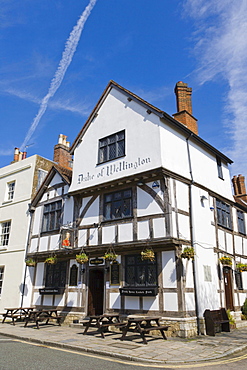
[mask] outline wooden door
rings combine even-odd
[[[93,269],[89,270],[89,280],[88,301],[88,315],[99,315],[103,314],[104,292],[104,270],[98,270]]]
[[[223,274],[225,290],[225,295],[226,309],[234,310],[233,299],[233,295],[232,276],[232,269],[229,267],[224,267],[223,270]]]

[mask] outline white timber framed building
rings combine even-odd
[[[27,288],[26,303],[36,306],[56,307],[63,313],[66,322],[105,312],[118,312],[125,317],[129,315],[149,315],[159,316],[170,325],[170,334],[188,338],[204,331],[203,316],[205,309],[216,309],[224,307],[233,311],[236,318],[240,322],[241,306],[247,297],[247,272],[240,272],[235,265],[247,262],[246,214],[245,187],[239,188],[242,177],[235,178],[235,188],[240,190],[233,197],[229,166],[233,161],[198,136],[196,119],[192,116],[191,89],[184,83],[178,82],[175,89],[178,112],[172,117],[111,80],[70,149],[70,154],[74,156],[73,173],[61,167],[52,168],[32,203],[33,216],[27,256],[36,260],[37,264],[35,268],[30,267],[26,279]],[[142,260],[141,252],[148,248],[155,253],[154,261]],[[75,256],[84,251],[89,257],[89,262],[82,265],[77,263]],[[115,263],[104,260],[103,255],[110,251],[118,255]],[[194,248],[194,258],[181,258],[186,247]],[[56,255],[57,261],[55,265],[45,264],[45,258]],[[224,256],[230,258],[231,264],[224,266],[219,259]],[[69,151],[65,146],[59,149]]]

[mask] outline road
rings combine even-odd
[[[243,353],[239,353],[231,357],[208,363],[180,364],[173,365],[167,364],[160,366],[150,363],[149,365],[137,363],[132,363],[119,359],[100,356],[56,348],[53,348],[32,343],[29,343],[1,336],[0,337],[0,370],[38,370],[53,369],[66,370],[70,369],[75,370],[79,369],[88,370],[102,369],[103,370],[128,370],[175,369],[194,369],[217,370],[221,369],[234,370],[247,370],[247,352]]]

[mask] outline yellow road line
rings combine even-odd
[[[55,350],[61,351],[78,355],[82,356],[91,357],[107,361],[119,363],[129,365],[142,367],[157,368],[184,368],[203,367],[227,364],[240,361],[247,358],[247,354],[230,359],[214,361],[215,360],[209,360],[209,362],[201,362],[186,364],[181,363],[174,365],[170,363],[168,364],[160,364],[144,363],[133,361],[122,360],[114,358],[92,354],[71,350],[35,343],[29,342],[23,340],[13,339],[19,342],[36,346],[43,347]]]

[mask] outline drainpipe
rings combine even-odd
[[[186,138],[189,167],[190,177],[191,177],[191,181],[189,185],[189,201],[190,213],[189,211],[190,217],[190,228],[191,242],[193,248],[194,246],[194,239],[195,241],[194,234],[194,224],[193,217],[192,196],[192,187],[194,183],[192,169],[191,158],[189,144],[189,140],[193,135],[193,133],[189,133],[191,134]],[[195,307],[197,324],[197,335],[201,335],[200,325],[199,312],[198,298],[197,283],[197,278],[195,264],[195,257],[192,261],[193,278],[194,286]]]
[[[30,219],[29,228],[27,240],[25,255],[25,261],[27,256],[29,243],[31,233],[32,217],[33,219],[34,210],[32,209],[31,208],[29,203],[29,207]],[[21,295],[21,301],[20,305],[21,309],[23,307],[23,303],[25,291],[26,276],[27,272],[27,266],[25,263],[25,268],[23,282],[22,290]]]

